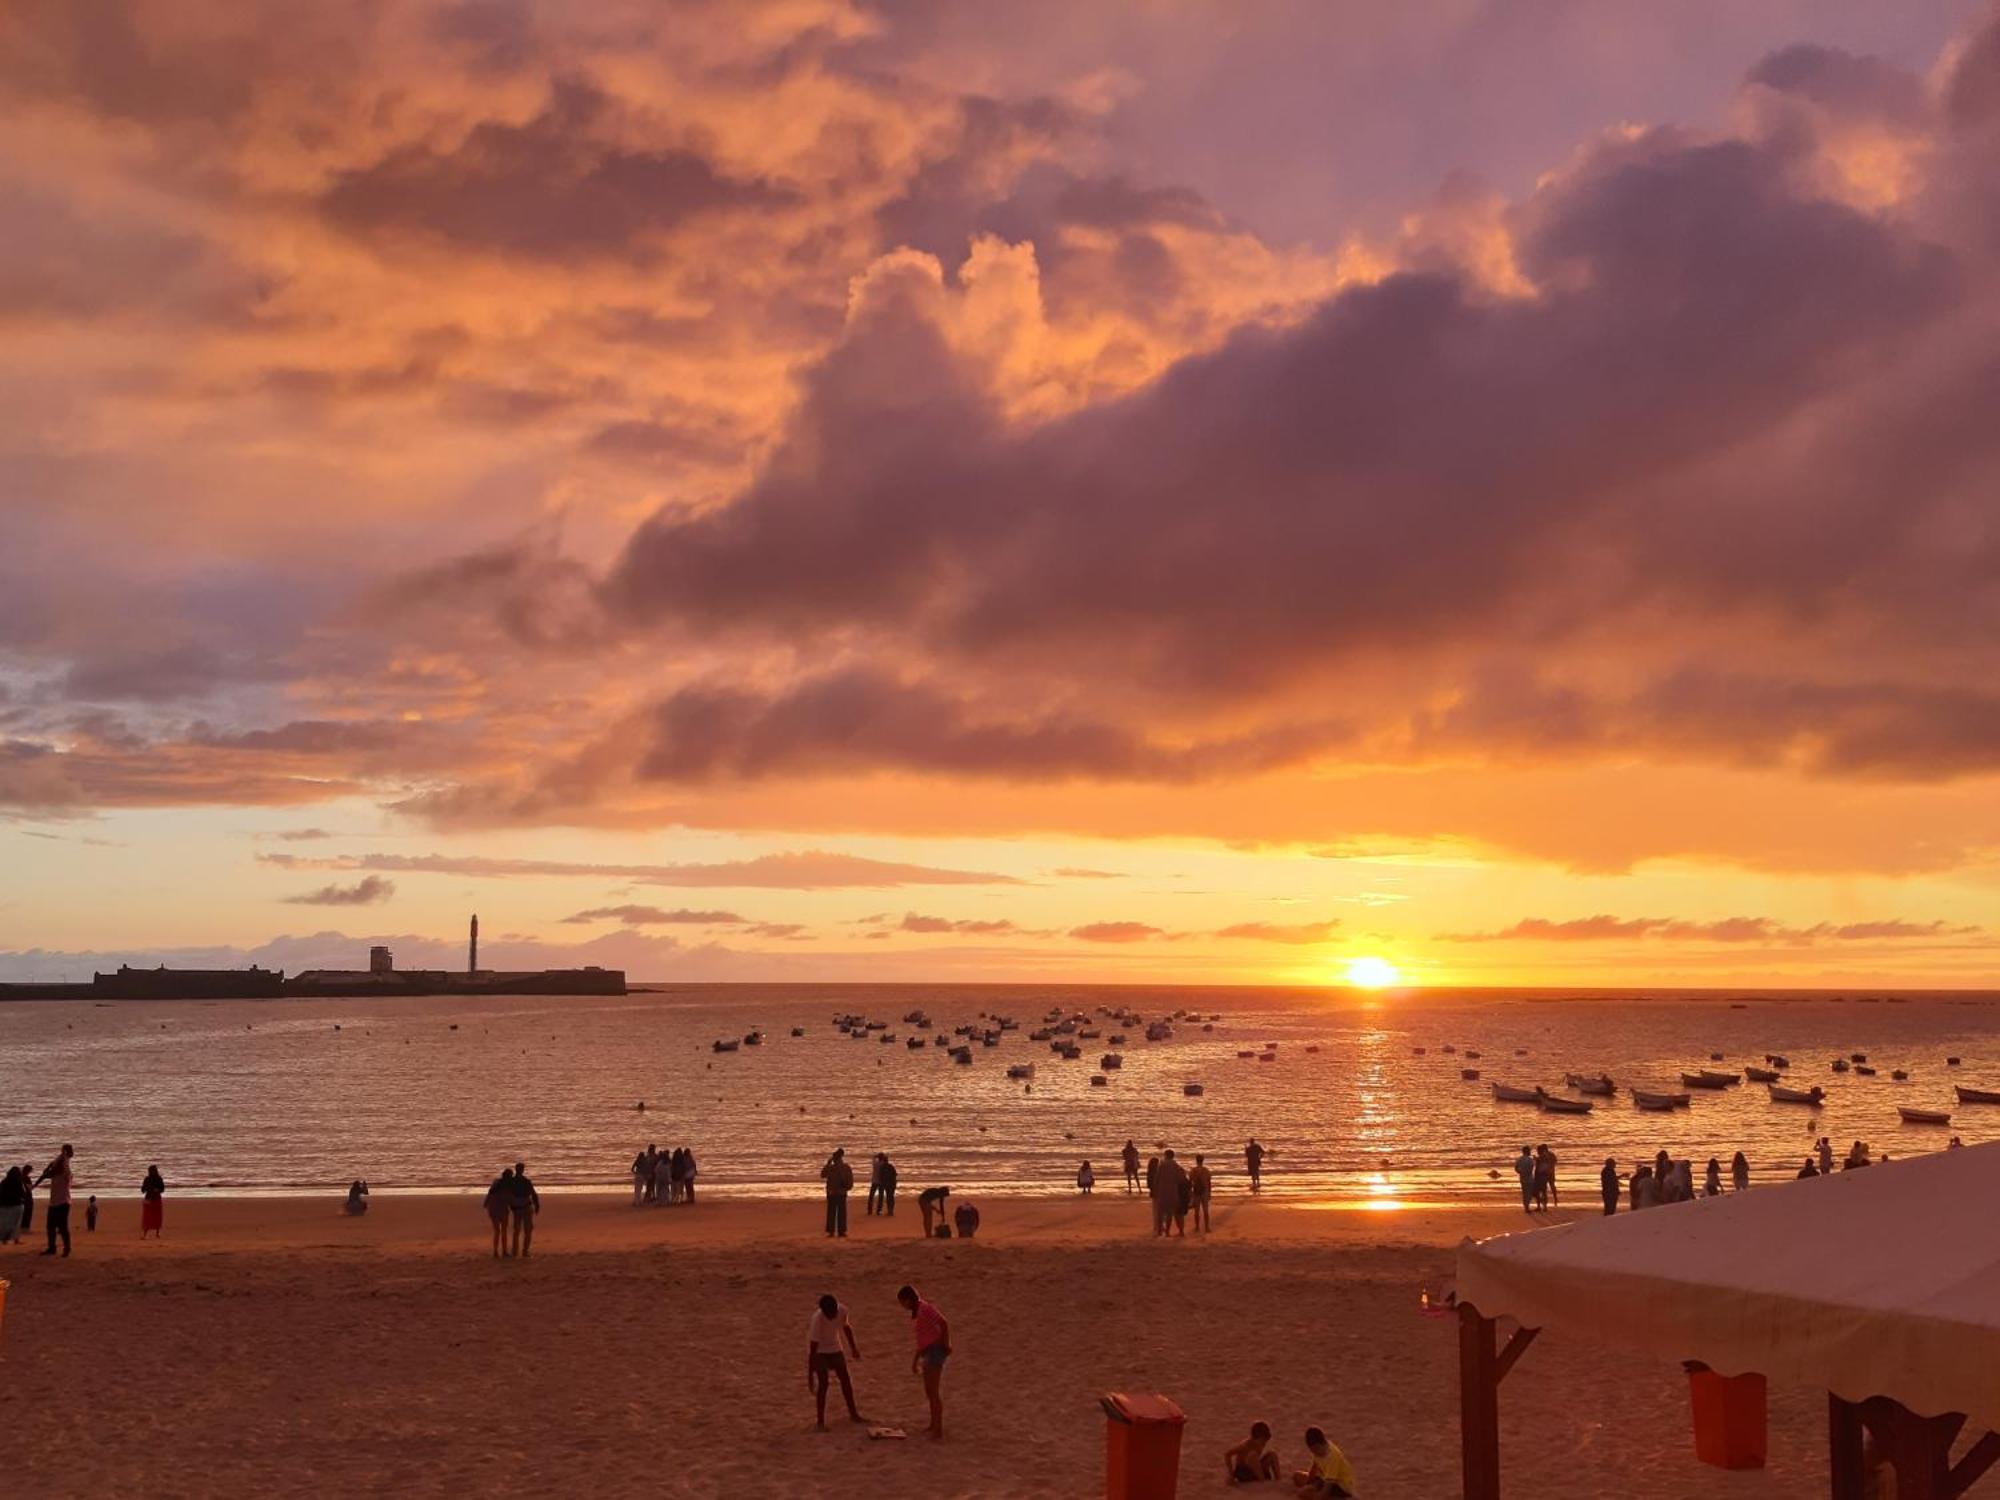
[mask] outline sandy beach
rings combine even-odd
[[[1445,1283],[1459,1238],[1521,1229],[1519,1213],[1478,1210],[1330,1211],[1233,1198],[1218,1205],[1211,1236],[1154,1242],[1143,1202],[1112,1191],[1089,1199],[990,1202],[976,1241],[923,1242],[911,1201],[891,1220],[855,1214],[847,1242],[826,1241],[814,1205],[739,1200],[638,1211],[623,1194],[550,1196],[531,1261],[491,1261],[476,1197],[380,1195],[365,1218],[344,1217],[336,1198],[169,1200],[165,1241],[139,1243],[137,1202],[114,1201],[68,1261],[40,1258],[35,1244],[0,1249],[0,1274],[12,1281],[0,1346],[16,1488],[39,1494],[526,1493],[940,1497],[1084,1496],[1103,1492],[1101,1391],[1161,1391],[1187,1411],[1181,1494],[1222,1493],[1218,1454],[1261,1416],[1289,1463],[1307,1423],[1323,1424],[1354,1460],[1365,1496],[1442,1500],[1457,1493],[1456,1324],[1419,1314],[1419,1290]],[[1545,1335],[1509,1378],[1502,1401],[1509,1492],[1547,1497],[1805,1496],[1825,1492],[1823,1393],[1773,1389],[1770,1467],[1737,1475],[1704,1468],[1692,1456],[1684,1376],[1675,1364]],[[844,1421],[816,1434],[802,1356],[813,1298],[830,1290],[849,1304],[865,1358],[855,1371],[864,1414],[918,1433],[924,1402],[909,1368],[910,1331],[892,1296],[901,1282],[915,1282],[952,1320],[947,1441],[872,1442]]]

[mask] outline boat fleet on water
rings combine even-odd
[[[1664,1112],[1692,1107],[1694,1096],[1701,1092],[1719,1092],[1746,1082],[1764,1085],[1772,1104],[1818,1106],[1829,1098],[1825,1087],[1794,1082],[1788,1057],[1767,1053],[1761,1066],[1753,1064],[1732,1071],[1706,1067],[1679,1073],[1680,1089],[1629,1089],[1632,1105],[1641,1111]],[[1500,1103],[1532,1104],[1549,1113],[1577,1115],[1590,1113],[1598,1100],[1616,1095],[1619,1087],[1608,1074],[1565,1074],[1565,1085],[1572,1094],[1557,1093],[1539,1085],[1527,1087],[1491,1082],[1492,1099]],[[1905,1125],[1949,1125],[1952,1111],[1898,1104],[1897,1111]],[[1830,1061],[1831,1073],[1875,1078],[1881,1070],[1869,1064],[1867,1053],[1856,1052]],[[1959,1105],[2000,1105],[2000,1091],[1957,1086],[1954,1091]],[[1481,1080],[1479,1068],[1461,1068],[1461,1078],[1472,1083]],[[1909,1082],[1909,1070],[1895,1067],[1889,1075],[1893,1082]],[[1944,1059],[1947,1067],[1960,1067],[1962,1058],[1953,1055]],[[1710,1063],[1725,1061],[1722,1053],[1710,1053]],[[1419,1046],[1413,1052],[1422,1056],[1428,1049]],[[1463,1055],[1476,1059],[1480,1054],[1468,1051]],[[1526,1056],[1526,1049],[1517,1049],[1515,1056]]]
[[[1213,1032],[1223,1015],[1182,1009],[1150,1020],[1131,1010],[1100,1005],[1095,1014],[1054,1007],[1026,1034],[1029,1041],[1046,1044],[1059,1061],[1077,1061],[1083,1057],[1086,1042],[1104,1042],[1109,1049],[1101,1053],[1091,1085],[1108,1086],[1109,1075],[1122,1069],[1125,1055],[1116,1049],[1128,1046],[1134,1033],[1151,1043],[1173,1040],[1178,1025]],[[1019,1031],[1021,1023],[1012,1017],[980,1012],[975,1021],[944,1031],[920,1008],[901,1017],[908,1034],[898,1034],[890,1022],[847,1012],[831,1017],[835,1032],[855,1040],[875,1040],[881,1045],[903,1044],[911,1052],[932,1048],[943,1049],[954,1064],[971,1066],[975,1048],[997,1048],[1006,1034]],[[741,1036],[713,1040],[711,1051],[725,1055],[764,1043],[765,1033],[754,1030]],[[1031,1062],[1009,1065],[1005,1076],[1032,1088],[1037,1066]],[[1181,1086],[1184,1097],[1202,1097],[1205,1085],[1190,1080]],[[1260,1060],[1274,1060],[1278,1043],[1270,1042]],[[792,1038],[806,1037],[808,1028],[796,1025],[789,1030]],[[1317,1053],[1317,1045],[1304,1050]]]

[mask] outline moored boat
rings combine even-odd
[[[1817,1086],[1803,1089],[1772,1085],[1768,1091],[1772,1102],[1818,1105],[1825,1098],[1824,1090]]]
[[[1658,1111],[1691,1106],[1691,1096],[1686,1093],[1665,1093],[1635,1090],[1631,1091],[1634,1102],[1639,1108]]]
[[[1777,1070],[1757,1067],[1753,1065],[1744,1068],[1744,1076],[1748,1081],[1768,1084],[1778,1081],[1781,1075]]]
[[[1542,1096],[1541,1089],[1530,1089],[1496,1083],[1491,1086],[1493,1100],[1500,1102],[1538,1103]]]
[[[1571,1099],[1544,1093],[1540,1100],[1540,1107],[1545,1112],[1574,1115],[1587,1114],[1593,1110],[1593,1101],[1586,1099]]]
[[[1468,1081],[1478,1081],[1481,1076],[1480,1070],[1476,1068],[1466,1068],[1461,1070],[1461,1079]]]
[[[1877,1069],[1872,1066],[1864,1064],[1857,1064],[1854,1069],[1855,1073],[1860,1076],[1865,1076],[1872,1077],[1877,1075]]]
[[[1941,1126],[1950,1124],[1951,1116],[1949,1112],[1899,1106],[1898,1112],[1904,1124],[1936,1125]]]
[[[1607,1074],[1589,1075],[1572,1074],[1566,1074],[1566,1083],[1585,1095],[1608,1096],[1615,1092],[1615,1084]]]
[[[1201,1083],[1190,1082],[1183,1085],[1183,1094],[1187,1097],[1201,1097],[1204,1092],[1204,1087]]]
[[[1976,1089],[1959,1086],[1954,1089],[1958,1102],[1963,1104],[2000,1105],[2000,1092]]]
[[[1703,1070],[1693,1073],[1683,1072],[1680,1076],[1684,1085],[1690,1089],[1721,1090],[1741,1081],[1740,1075],[1722,1073],[1709,1070]]]

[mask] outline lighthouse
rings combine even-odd
[[[468,974],[478,973],[478,946],[479,924],[478,916],[474,914],[470,919],[468,965]]]

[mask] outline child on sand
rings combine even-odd
[[[1076,1184],[1081,1194],[1090,1195],[1094,1186],[1095,1178],[1090,1162],[1086,1160],[1081,1164],[1076,1177]]]
[[[1294,1486],[1307,1493],[1341,1497],[1355,1496],[1355,1477],[1351,1466],[1343,1454],[1318,1427],[1309,1427],[1304,1434],[1304,1440],[1313,1457],[1309,1469],[1293,1474]]]
[[[98,1211],[98,1201],[96,1195],[90,1195],[86,1203],[85,1223],[86,1233],[94,1233],[97,1227]]]
[[[1249,1438],[1227,1451],[1223,1456],[1228,1482],[1232,1485],[1276,1480],[1281,1472],[1278,1457],[1266,1449],[1272,1435],[1269,1425],[1259,1420],[1251,1426]]]

